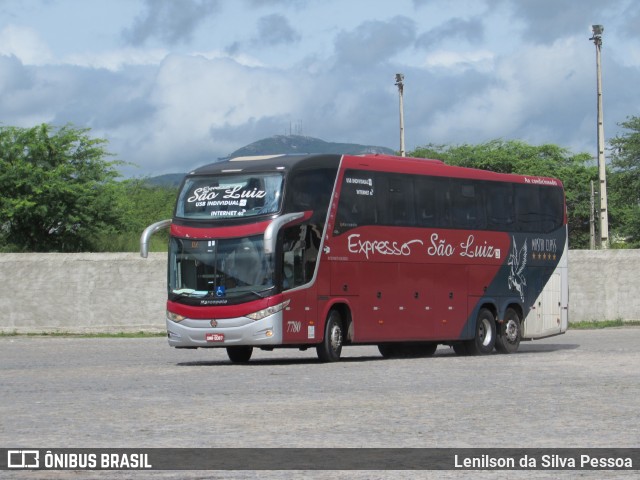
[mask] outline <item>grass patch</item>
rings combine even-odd
[[[166,332],[145,332],[141,331],[137,332],[126,332],[104,333],[100,332],[92,333],[53,332],[27,333],[20,333],[16,331],[11,332],[0,332],[0,337],[13,337],[17,336],[30,337],[62,337],[85,338],[141,338],[164,337],[166,336]]]
[[[569,325],[569,329],[600,329],[617,327],[640,326],[640,321],[624,321],[620,319],[615,320],[601,321],[596,321],[570,322]]]

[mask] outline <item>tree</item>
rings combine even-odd
[[[608,196],[611,215],[611,228],[618,237],[623,237],[627,245],[640,247],[640,117],[631,116],[626,121],[618,124],[629,131],[622,135],[617,136],[609,141],[612,154],[611,159],[612,171],[607,180],[609,191]]]
[[[88,137],[88,129],[79,129],[69,125],[59,128],[43,124],[32,128],[0,127],[0,227],[0,236],[4,242],[4,250],[19,251],[50,251],[69,252],[92,250],[94,240],[102,230],[117,226],[119,216],[115,209],[117,185],[115,179],[120,175],[114,167],[122,162],[107,161],[106,140]]]
[[[464,144],[455,146],[435,145],[431,144],[413,151],[410,156],[425,158],[433,158],[442,160],[447,164],[505,173],[554,177],[560,179],[564,185],[568,212],[569,242],[572,248],[589,248],[590,180],[597,180],[597,167],[587,165],[593,158],[587,153],[573,154],[566,149],[552,144],[533,146],[521,141],[512,141],[494,140],[483,144],[475,145]]]
[[[152,223],[172,217],[178,191],[177,187],[153,185],[146,179],[130,179],[118,182],[117,195],[117,209],[120,221],[118,227],[105,230],[94,246],[100,251],[138,251],[140,247],[140,236],[144,229]],[[166,230],[151,238],[151,250],[166,250],[168,242],[168,234]]]

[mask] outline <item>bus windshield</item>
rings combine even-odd
[[[260,297],[274,286],[272,261],[265,256],[263,246],[263,235],[256,236],[215,240],[202,240],[171,238],[169,253],[169,293],[171,297],[194,298],[198,299],[211,298],[221,299],[244,296],[248,294]]]
[[[176,217],[188,219],[207,219],[211,220],[237,218],[274,213],[280,209],[283,177],[280,173],[260,173],[224,176],[194,176],[186,180],[179,195],[176,208]]]

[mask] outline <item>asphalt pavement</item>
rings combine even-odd
[[[342,361],[328,364],[319,363],[314,350],[304,351],[281,349],[270,352],[255,351],[249,364],[231,364],[223,349],[178,350],[170,348],[164,338],[101,338],[0,336],[0,448],[108,448],[265,447],[498,448],[636,448],[640,446],[640,327],[596,330],[569,330],[565,335],[532,342],[523,342],[517,354],[476,357],[457,357],[449,347],[440,346],[432,358],[385,360],[374,346],[344,347]],[[588,471],[572,472],[535,471],[353,472],[136,472],[136,478],[553,478],[637,478],[637,472]],[[133,472],[4,472],[0,478],[132,478]]]

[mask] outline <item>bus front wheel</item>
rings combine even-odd
[[[326,321],[324,333],[324,337],[322,343],[318,344],[316,348],[319,359],[323,362],[334,362],[340,359],[343,341],[343,337],[342,320],[340,315],[336,310],[332,310],[329,315]]]
[[[226,348],[229,359],[234,363],[245,363],[249,362],[253,351],[253,347],[249,346],[234,346]]]
[[[496,329],[494,316],[491,311],[485,308],[482,308],[479,313],[476,322],[475,333],[473,338],[465,342],[466,352],[470,355],[482,355],[491,353],[494,348],[496,340]]]

